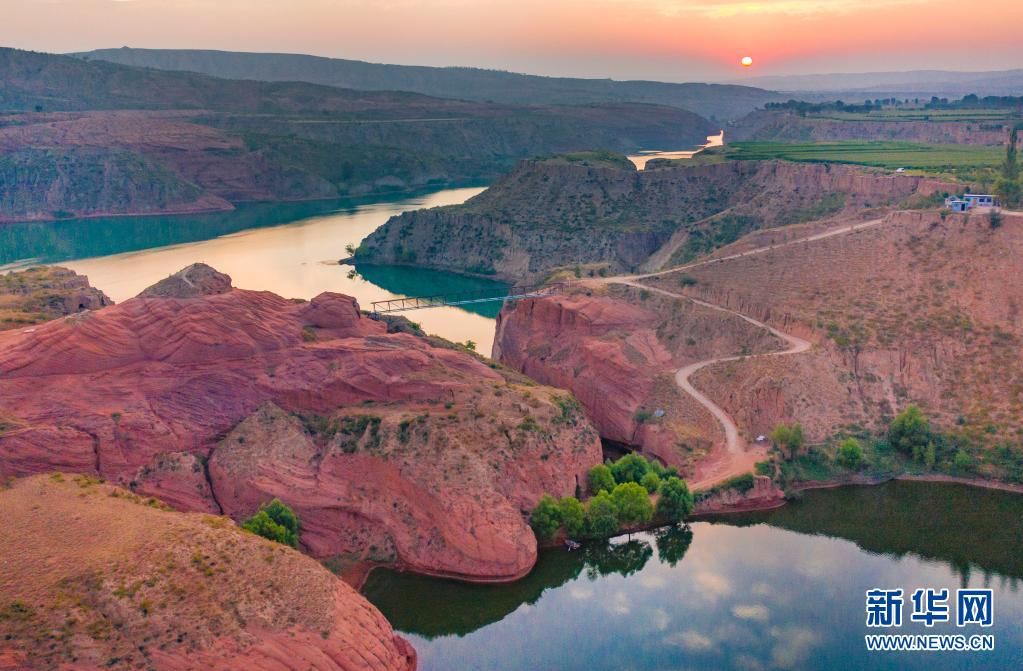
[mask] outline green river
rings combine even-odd
[[[422,671],[454,669],[641,670],[733,669],[740,671],[779,669],[1023,669],[1023,596],[1018,592],[1023,573],[1023,495],[951,484],[894,482],[879,486],[808,491],[803,500],[772,511],[715,517],[693,523],[690,530],[667,529],[615,539],[611,544],[588,544],[578,551],[544,550],[532,574],[511,585],[470,585],[382,570],[371,573],[363,592],[418,649]],[[867,652],[864,634],[993,634],[993,652]],[[864,591],[875,588],[902,588],[906,596],[901,628],[867,629]],[[993,627],[955,626],[956,589],[962,587],[993,589]],[[952,623],[932,626],[910,621],[912,592],[918,588],[949,589]]]
[[[196,215],[97,218],[0,226],[0,271],[38,263],[58,263],[83,274],[118,303],[189,264],[202,261],[230,275],[238,288],[272,291],[289,298],[310,298],[327,290],[355,296],[366,309],[374,301],[406,296],[494,291],[497,296],[507,286],[494,281],[435,271],[402,267],[360,267],[360,275],[349,277],[352,267],[337,264],[349,244],[355,245],[392,216],[408,210],[460,203],[483,190],[473,187],[444,190],[387,201],[360,200],[246,204],[231,212]],[[489,354],[493,339],[494,323],[500,302],[455,307],[435,308],[404,313],[427,331],[460,342],[473,339],[481,353]]]

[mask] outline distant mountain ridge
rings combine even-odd
[[[240,202],[321,199],[397,193],[493,179],[525,157],[597,148],[619,151],[696,146],[719,127],[694,113],[675,107],[625,102],[578,105],[513,105],[435,98],[412,92],[354,90],[304,82],[233,80],[192,72],[168,71],[0,47],[0,222],[118,214],[159,214],[225,210]]]
[[[1023,91],[1023,68],[999,71],[982,71],[976,72],[937,70],[918,70],[898,72],[835,73],[786,76],[762,76],[728,82],[735,84],[770,88],[777,91],[796,92],[898,92],[903,94],[964,95],[970,93],[981,95],[1020,95]]]
[[[391,90],[416,92],[437,97],[514,104],[583,104],[613,102],[641,102],[679,107],[722,121],[738,118],[767,102],[782,100],[783,96],[771,91],[733,84],[679,83],[551,77],[465,67],[438,67],[391,65],[296,54],[254,53],[207,50],[141,49],[124,47],[71,54],[76,57],[158,69],[195,72],[233,79],[252,79],[266,81],[299,81],[369,91]]]

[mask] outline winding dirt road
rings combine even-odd
[[[644,285],[633,279],[617,278],[608,278],[607,283],[615,283],[643,289],[678,299],[688,300],[704,307],[736,316],[753,325],[766,330],[788,343],[789,347],[783,350],[755,355],[738,355],[717,357],[692,363],[675,371],[676,384],[710,412],[720,424],[725,434],[725,445],[728,458],[721,468],[717,469],[711,474],[689,484],[692,489],[705,489],[734,476],[750,472],[754,463],[766,456],[763,449],[750,450],[746,441],[742,439],[737,425],[730,415],[691,383],[690,379],[693,374],[710,365],[754,357],[794,355],[811,350],[812,343],[796,336],[785,333],[747,315],[702,300],[650,286]]]
[[[677,386],[692,397],[712,414],[721,426],[725,435],[726,459],[710,473],[689,483],[692,490],[709,488],[734,476],[750,472],[754,464],[766,456],[766,450],[760,446],[751,447],[741,436],[736,422],[728,413],[691,383],[691,376],[703,368],[716,364],[756,357],[796,355],[810,350],[813,344],[796,336],[781,331],[747,315],[703,300],[651,286],[641,284],[639,280],[675,273],[689,269],[765,253],[776,249],[853,233],[857,231],[882,225],[885,219],[876,219],[833,229],[776,244],[683,265],[660,271],[636,275],[605,278],[597,282],[604,284],[619,284],[643,289],[678,299],[688,300],[704,307],[736,316],[755,326],[766,330],[787,343],[789,347],[783,350],[753,355],[738,355],[719,357],[695,362],[677,370],[675,376]]]

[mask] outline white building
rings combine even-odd
[[[961,197],[957,196],[951,196],[945,199],[945,206],[954,212],[966,212],[975,208],[984,207],[993,207],[997,205],[997,201],[995,196],[987,194],[965,194]]]
[[[971,203],[971,207],[993,207],[996,203],[995,197],[993,195],[983,194],[966,194],[961,198]]]

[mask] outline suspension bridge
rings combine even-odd
[[[545,296],[557,293],[563,288],[562,284],[513,286],[502,292],[496,293],[492,290],[425,296],[405,297],[372,302],[371,312],[375,315],[446,306],[461,306],[473,304],[499,301],[503,302]]]

